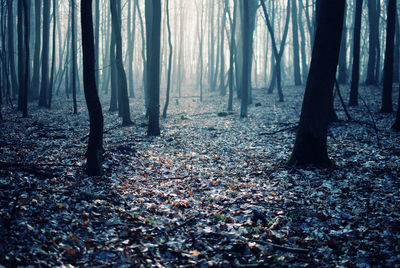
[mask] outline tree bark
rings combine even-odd
[[[382,104],[380,112],[383,113],[389,113],[393,112],[392,103],[393,72],[394,48],[395,23],[396,9],[396,0],[388,0],[387,11],[386,43],[386,47],[384,65],[384,76],[382,98]]]
[[[43,0],[43,26],[42,39],[43,43],[42,52],[42,64],[41,87],[39,101],[39,107],[47,107],[48,88],[49,70],[49,45],[50,23],[50,0]]]
[[[293,45],[293,59],[294,77],[294,81],[296,86],[298,86],[302,84],[301,80],[300,67],[300,61],[299,50],[300,52],[299,43],[299,39],[298,34],[299,36],[297,17],[297,8],[296,1],[298,0],[292,0],[292,25]]]
[[[148,110],[149,120],[147,135],[150,136],[159,136],[160,134],[159,120],[160,106],[160,101],[159,97],[160,93],[160,45],[161,11],[161,4],[160,0],[150,0],[145,2],[146,14],[146,18],[147,48],[147,57],[148,61],[147,66],[147,82],[149,94],[149,106]]]
[[[355,15],[354,31],[353,44],[354,49],[353,52],[353,59],[352,76],[350,96],[349,102],[349,106],[358,106],[358,94],[359,80],[360,58],[360,42],[361,26],[361,22],[362,10],[363,0],[356,0]]]
[[[301,113],[299,126],[294,147],[292,154],[287,163],[291,165],[303,165],[314,164],[324,166],[330,166],[332,163],[327,154],[327,130],[329,122],[329,105],[333,97],[333,87],[337,68],[344,14],[345,0],[320,0],[320,6],[316,33],[313,50],[311,63]]]
[[[31,85],[32,85],[31,90],[31,99],[35,100],[39,98],[40,73],[40,59],[41,37],[41,11],[42,9],[41,4],[41,0],[35,0],[35,44],[34,51],[33,72],[32,82]]]
[[[103,151],[102,147],[103,141],[103,117],[102,110],[96,87],[95,72],[95,63],[93,26],[92,15],[92,0],[81,0],[81,18],[82,36],[83,58],[83,69],[84,89],[85,97],[88,109],[90,122],[90,126],[89,143],[87,149],[87,153],[86,174],[89,176],[100,176],[102,173],[102,155]]]

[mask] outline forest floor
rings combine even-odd
[[[121,127],[116,114],[108,112],[108,106],[104,105],[105,124],[104,145],[104,177],[91,179],[83,175],[88,128],[88,118],[83,97],[79,99],[79,114],[73,116],[71,101],[58,97],[51,111],[30,105],[30,118],[23,118],[9,108],[2,110],[6,121],[0,124],[0,264],[7,266],[59,266],[63,265],[128,267],[135,266],[177,267],[286,266],[336,266],[357,267],[382,266],[400,267],[400,133],[390,130],[395,114],[379,114],[380,89],[360,87],[365,103],[349,110],[354,120],[334,123],[329,130],[329,154],[336,166],[324,170],[316,167],[294,168],[285,166],[293,145],[302,102],[303,88],[290,87],[285,89],[287,102],[279,103],[274,95],[267,95],[260,89],[254,91],[254,104],[250,106],[248,119],[238,117],[238,102],[234,114],[217,114],[226,109],[226,99],[210,94],[202,104],[197,98],[172,99],[167,119],[161,119],[162,133],[160,137],[148,137],[142,98],[131,99],[133,127]],[[342,107],[336,103],[339,118],[345,119]]]

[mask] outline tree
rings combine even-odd
[[[237,6],[237,1],[234,1],[234,7],[232,18],[231,16],[229,12],[228,12],[230,23],[231,30],[230,43],[230,61],[228,77],[229,91],[228,107],[228,111],[232,111],[233,109],[233,98],[234,76],[234,59],[236,51],[235,35],[236,29]],[[226,4],[228,7],[228,0],[226,0]]]
[[[330,103],[333,97],[333,89],[338,61],[340,46],[344,12],[345,0],[320,0],[319,15],[317,19],[317,27],[313,49],[310,69],[307,81],[298,130],[293,151],[287,163],[290,165],[316,164],[317,165],[328,166],[332,163],[327,154],[327,130],[329,122],[328,116]]]
[[[7,1],[8,13],[8,47],[9,63],[11,80],[12,92],[13,97],[14,99],[18,90],[18,84],[16,72],[15,60],[14,39],[14,12],[13,3],[16,1],[10,0]]]
[[[268,16],[264,2],[260,0],[265,17],[265,20],[272,40],[273,52],[275,59],[275,67],[273,71],[270,88],[269,87],[268,93],[271,94],[274,88],[275,82],[276,80],[279,99],[280,102],[283,102],[284,100],[281,83],[281,61],[283,54],[286,41],[286,37],[287,37],[290,14],[290,0],[288,0],[287,5],[287,15],[284,30],[280,47],[279,51],[278,51],[276,43],[274,31],[271,23]]]
[[[396,11],[396,0],[388,0],[387,11],[387,17],[386,40],[386,47],[384,65],[384,76],[382,98],[382,104],[380,112],[385,113],[389,113],[393,112],[392,104],[392,100],[393,72],[394,50],[395,21]]]
[[[82,36],[83,58],[83,70],[84,92],[89,114],[90,124],[89,141],[87,149],[87,153],[86,174],[90,176],[100,176],[102,173],[102,156],[103,150],[102,146],[103,142],[103,117],[102,110],[96,87],[95,72],[95,55],[93,27],[92,12],[92,0],[81,0],[81,22]]]
[[[18,45],[19,53],[18,58],[19,80],[19,109],[23,112],[23,117],[27,117],[28,115],[27,105],[28,97],[29,79],[30,81],[29,70],[30,67],[29,62],[29,52],[30,54],[29,45],[29,37],[30,31],[29,27],[30,23],[29,14],[29,4],[28,0],[19,0],[18,3]]]
[[[355,21],[354,26],[353,49],[353,59],[352,76],[350,96],[349,102],[349,106],[358,106],[358,92],[359,82],[360,48],[360,42],[361,24],[362,8],[363,0],[356,0]]]
[[[243,42],[242,49],[242,58],[243,56],[242,69],[241,102],[241,106],[240,117],[247,117],[248,99],[248,95],[250,83],[250,71],[251,73],[250,64],[250,45],[248,41],[246,41],[250,39],[250,32],[249,9],[249,0],[243,0],[242,3],[243,10],[242,31],[242,38]]]
[[[33,75],[31,85],[31,98],[35,100],[39,98],[40,72],[40,59],[41,37],[40,35],[41,31],[41,12],[42,8],[41,5],[42,1],[40,0],[35,0],[35,45],[34,49],[33,66]]]
[[[75,11],[75,0],[70,0],[71,10],[71,36],[72,34],[71,41],[71,50],[72,70],[71,76],[72,82],[71,80],[72,85],[73,105],[73,113],[77,115],[77,109],[76,90],[77,92],[76,85],[76,77],[77,71],[76,73],[77,63],[76,42],[76,28],[75,24],[76,20]]]
[[[127,126],[133,124],[130,118],[129,97],[128,99],[127,82],[126,75],[123,64],[122,55],[122,48],[121,25],[121,4],[120,0],[110,0],[111,13],[112,17],[112,30],[115,35],[116,53],[115,62],[117,70],[119,84],[118,93],[118,100],[121,114],[122,118],[122,125]]]
[[[47,99],[49,79],[48,75],[49,69],[49,45],[50,23],[50,0],[43,0],[43,22],[42,39],[43,43],[42,50],[42,66],[41,85],[39,101],[39,106],[43,107],[47,107]]]
[[[52,101],[53,89],[55,66],[55,53],[56,33],[56,10],[57,12],[56,0],[53,0],[53,30],[52,37],[53,35],[52,46],[52,58],[51,71],[49,87],[48,106],[49,110],[51,107]]]
[[[346,45],[347,39],[346,16],[347,12],[346,11],[346,6],[345,8],[345,12],[344,16],[343,29],[342,33],[340,50],[339,59],[339,60],[338,83],[343,84],[347,83],[348,78],[348,74],[346,58],[347,52],[347,43]]]
[[[377,85],[379,77],[377,75],[379,63],[379,23],[380,17],[378,6],[380,0],[368,0],[368,10],[369,32],[369,51],[368,56],[369,54],[368,62],[366,84],[369,85]]]
[[[168,38],[169,53],[168,66],[167,81],[166,98],[164,107],[163,112],[163,118],[166,118],[167,114],[168,104],[169,106],[170,92],[171,72],[172,66],[172,62],[173,50],[171,36],[170,22],[169,9],[169,0],[166,0],[166,11]],[[202,72],[202,70],[199,71]]]
[[[146,29],[147,55],[147,83],[149,94],[149,105],[148,109],[149,121],[147,134],[150,136],[160,136],[160,130],[159,123],[160,103],[159,97],[160,93],[160,42],[161,20],[161,0],[148,0],[145,4]]]
[[[293,58],[294,76],[295,86],[301,85],[300,64],[300,59],[299,52],[300,50],[299,45],[299,41],[298,34],[299,36],[297,17],[297,8],[296,1],[298,0],[292,0],[292,24],[293,44]]]

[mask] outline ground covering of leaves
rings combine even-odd
[[[380,95],[377,88],[361,88],[361,94],[366,103],[350,110],[354,122],[343,121],[334,123],[329,131],[329,153],[336,165],[332,168],[291,168],[284,165],[290,154],[294,142],[295,128],[299,118],[303,88],[286,88],[286,102],[278,103],[275,96],[264,94],[263,90],[255,90],[253,104],[249,109],[249,118],[240,119],[237,112],[217,114],[225,110],[226,100],[210,94],[203,103],[194,98],[172,99],[168,118],[161,120],[162,136],[154,138],[146,138],[146,121],[141,99],[132,99],[134,126],[121,128],[116,114],[108,112],[105,104],[104,168],[106,174],[101,178],[90,178],[83,176],[88,127],[84,100],[80,99],[79,115],[71,114],[71,103],[60,97],[51,111],[30,106],[31,117],[24,119],[9,109],[3,113],[7,121],[0,124],[0,263],[6,266],[55,266],[68,265],[77,266],[154,267],[309,266],[338,266],[355,267],[385,266],[400,267],[400,134],[389,129],[395,115],[378,114]],[[336,103],[339,118],[345,119],[341,106]]]

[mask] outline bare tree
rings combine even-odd
[[[302,108],[298,130],[293,151],[287,163],[292,165],[303,164],[315,164],[325,166],[331,165],[331,161],[328,156],[327,151],[327,130],[329,122],[329,117],[330,103],[333,97],[333,87],[337,68],[344,14],[345,0],[320,0],[320,6],[317,27],[314,44],[311,63]]]
[[[171,37],[170,19],[169,12],[169,0],[166,0],[166,17],[167,21],[168,41],[169,51],[168,66],[167,81],[166,98],[164,107],[163,112],[163,118],[166,118],[167,114],[168,104],[169,106],[171,79],[172,59],[173,53],[173,49]],[[202,70],[199,71],[202,72]]]
[[[87,153],[86,174],[90,176],[99,176],[102,174],[103,134],[103,119],[102,110],[96,87],[95,72],[95,62],[93,25],[92,16],[92,0],[81,0],[81,20],[82,36],[83,58],[83,69],[84,91],[89,114],[90,124],[89,142],[87,149]]]

